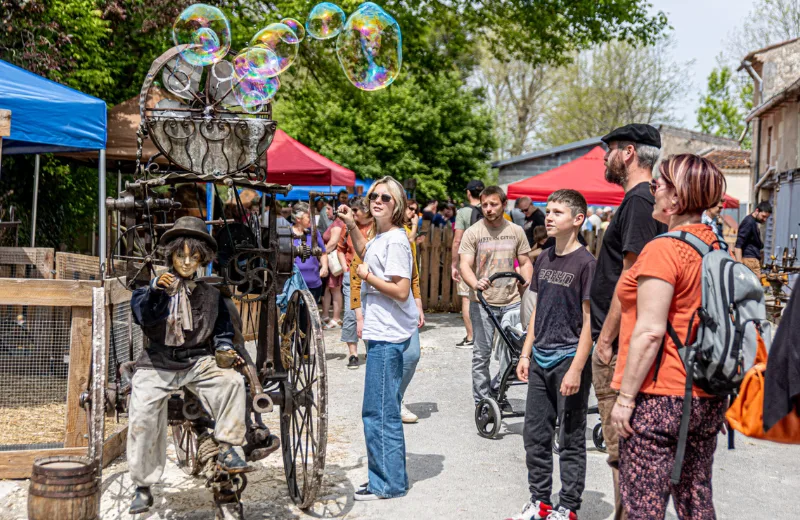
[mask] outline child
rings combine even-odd
[[[591,365],[587,364],[592,348],[589,295],[596,262],[593,256],[579,242],[577,236],[586,217],[587,203],[578,191],[565,189],[556,191],[548,198],[546,224],[547,236],[555,238],[555,246],[544,250],[536,261],[530,288],[537,296],[536,306],[547,310],[537,313],[535,307],[530,318],[527,336],[517,369],[518,379],[529,382],[523,435],[531,500],[514,520],[548,519],[553,520],[576,520],[585,483],[586,463],[585,433],[588,399],[591,381]],[[559,459],[561,483],[558,508],[550,503],[552,488],[552,443],[557,417],[561,418],[560,447]]]

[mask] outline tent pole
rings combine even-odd
[[[32,217],[31,238],[31,247],[35,247],[36,235],[36,228],[38,204],[38,191],[40,167],[40,154],[35,154],[34,175],[34,180],[33,203]]]
[[[116,234],[114,238],[117,242],[116,254],[120,256],[120,249],[121,245],[119,239],[121,235],[121,224],[120,220],[121,216],[119,209],[116,212]],[[117,183],[117,192],[116,197],[119,198],[122,190],[122,176],[121,169],[118,162]]]
[[[99,255],[102,279],[105,279],[106,265],[107,232],[106,211],[106,149],[99,150],[98,181],[99,188],[98,197],[98,223],[99,245]]]
[[[214,206],[214,197],[213,192],[214,188],[214,184],[210,182],[206,184],[206,195],[207,193],[206,202],[207,207],[206,210],[206,214],[208,221],[213,220]],[[209,263],[207,267],[207,276],[212,276],[212,263]],[[207,227],[209,234],[212,234],[212,225],[209,224]],[[235,185],[232,189],[236,189]]]

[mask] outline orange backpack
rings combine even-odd
[[[765,345],[760,335],[757,339],[757,352],[754,366],[747,371],[739,389],[739,394],[727,412],[726,417],[730,426],[741,433],[749,437],[790,444],[800,444],[800,417],[793,411],[788,414],[768,431],[764,433],[763,422],[764,399],[765,387],[764,375],[767,364],[767,353]]]

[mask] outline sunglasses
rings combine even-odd
[[[379,195],[378,193],[372,192],[374,193],[370,193],[368,198],[372,202],[376,201],[379,196],[383,203],[387,204],[392,201],[392,199],[391,195],[385,193]]]

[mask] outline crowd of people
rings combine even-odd
[[[544,209],[523,196],[510,209],[504,190],[473,179],[465,187],[463,206],[434,200],[421,208],[391,176],[376,181],[363,198],[341,192],[335,201],[317,203],[316,237],[309,234],[311,215],[307,203],[295,203],[283,216],[290,220],[294,241],[318,246],[325,254],[296,262],[309,290],[319,299],[326,328],[341,328],[341,341],[348,346],[348,368],[359,369],[358,341],[366,343],[366,369],[362,411],[369,475],[353,496],[358,501],[396,498],[408,492],[403,424],[419,420],[402,402],[420,359],[419,329],[424,325],[416,250],[421,222],[454,227],[450,275],[457,284],[466,336],[454,347],[472,350],[472,395],[475,403],[497,398],[500,382],[490,369],[491,352],[496,346],[491,312],[500,320],[512,315],[527,333],[515,376],[528,384],[523,435],[531,498],[513,519],[576,520],[581,506],[586,474],[585,426],[591,386],[597,398],[615,496],[615,519],[663,519],[670,496],[680,518],[715,519],[712,489],[712,461],[727,402],[693,386],[688,439],[679,482],[671,482],[687,377],[677,338],[691,337],[693,312],[701,305],[701,257],[688,245],[658,237],[670,230],[690,234],[714,249],[726,248],[719,223],[726,186],[724,175],[711,161],[690,153],[663,158],[656,176],[653,171],[661,152],[660,134],[651,125],[622,126],[604,137],[606,180],[623,188],[625,195],[618,208],[590,208],[579,191],[563,189],[550,194]],[[742,222],[732,256],[759,273],[762,247],[758,227],[773,210],[763,202]],[[559,452],[561,487],[557,504],[552,502],[552,442],[558,420],[564,441]],[[602,247],[594,255],[585,247],[584,232],[603,233]],[[525,283],[510,277],[489,281],[494,274],[516,272]],[[496,374],[502,374],[510,359],[502,358]],[[487,305],[477,302],[480,291]]]

